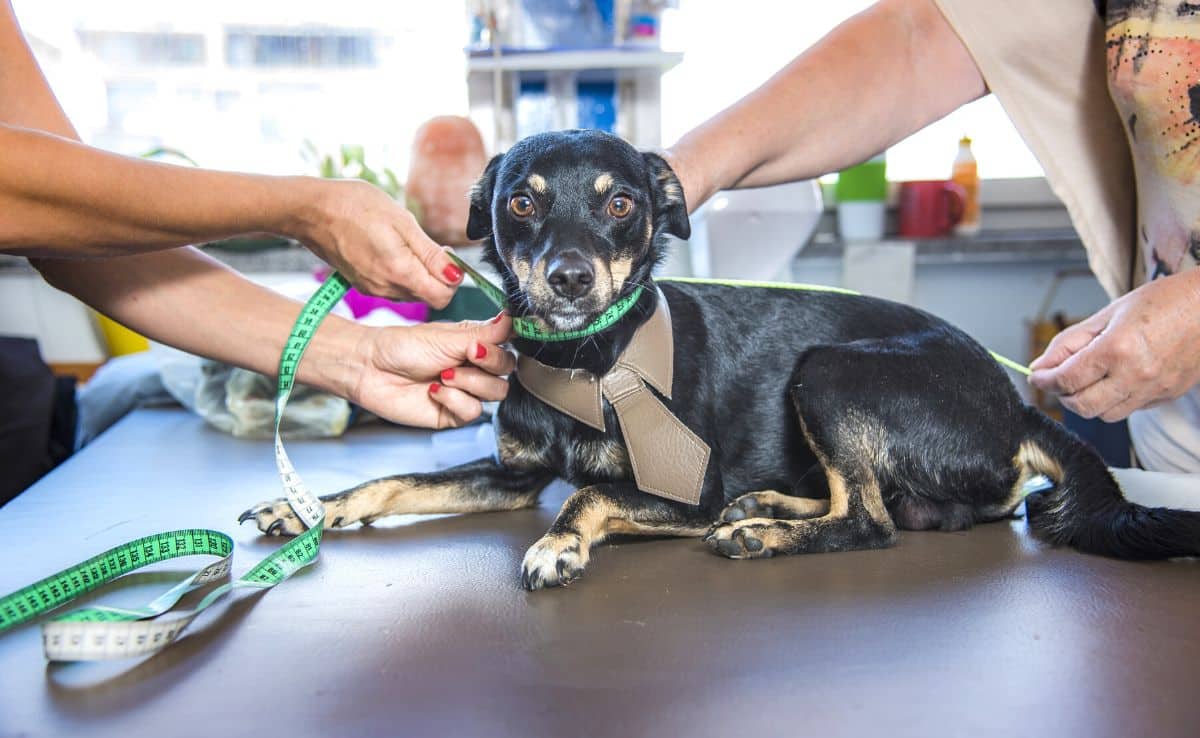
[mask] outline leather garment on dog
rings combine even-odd
[[[643,491],[687,504],[698,504],[710,451],[710,447],[675,417],[648,387],[646,383],[670,400],[673,380],[673,340],[670,315],[665,299],[660,292],[654,314],[636,332],[630,344],[607,373],[599,378],[587,371],[550,367],[522,354],[518,359],[517,378],[524,388],[544,403],[597,430],[605,431],[602,398],[608,400],[616,412],[638,488]]]

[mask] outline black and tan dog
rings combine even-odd
[[[543,364],[605,374],[664,296],[668,304],[674,336],[674,392],[665,405],[711,448],[698,506],[675,502],[638,490],[613,407],[604,403],[605,432],[579,422],[535,399],[514,377],[497,417],[498,460],[483,459],[444,471],[385,477],[323,499],[334,528],[395,514],[497,511],[535,506],[544,487],[557,475],[576,486],[548,533],[526,553],[522,582],[531,589],[564,584],[583,573],[592,546],[617,533],[703,537],[722,556],[741,558],[886,547],[897,542],[897,528],[955,530],[1011,516],[1027,479],[1044,473],[1055,487],[1028,499],[1029,525],[1039,538],[1125,559],[1200,555],[1200,514],[1145,508],[1127,502],[1099,457],[1061,427],[1022,402],[1004,372],[978,343],[938,318],[901,304],[848,294],[666,282],[643,291],[637,304],[616,325],[585,339],[543,343],[517,338],[514,347]],[[558,332],[579,328],[638,286],[653,287],[652,271],[664,254],[665,234],[687,239],[690,229],[679,183],[664,160],[597,131],[569,131],[532,136],[491,161],[472,195],[469,235],[486,239],[487,258],[502,275],[514,314],[532,316]],[[247,511],[261,530],[274,534],[298,534],[302,526],[282,499]]]

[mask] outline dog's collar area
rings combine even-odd
[[[564,369],[547,366],[526,355],[519,356],[516,375],[519,382],[535,398],[576,420],[600,431],[606,430],[603,400],[607,400],[615,411],[638,488],[645,492],[688,504],[698,504],[711,449],[672,413],[651,391],[651,386],[669,400],[672,396],[673,374],[673,335],[668,304],[660,293],[655,312],[635,333],[631,342],[610,370],[600,377],[584,370]]]
[[[619,322],[636,304],[643,291],[642,286],[636,286],[632,292],[614,303],[585,327],[569,331],[550,331],[543,328],[536,320],[526,317],[513,317],[514,333],[525,339],[542,342],[562,342],[591,336],[603,331]]]
[[[585,327],[569,331],[552,331],[545,328],[535,319],[517,316],[513,318],[514,332],[519,336],[529,340],[543,342],[563,342],[591,336],[603,331],[619,322],[637,303],[644,290],[639,284],[631,292],[614,303]],[[498,307],[505,309],[509,308],[505,292],[452,252],[447,252],[451,259],[470,276],[480,290]]]

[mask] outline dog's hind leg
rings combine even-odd
[[[541,492],[553,479],[553,473],[544,469],[516,469],[500,465],[491,459],[482,459],[442,471],[400,475],[382,478],[321,498],[325,506],[328,527],[339,528],[358,522],[366,524],[386,515],[463,513],[521,509],[535,505]],[[239,522],[253,519],[260,530],[271,535],[297,535],[303,531],[303,524],[294,514],[285,498],[259,504],[239,516]]]
[[[790,512],[818,514],[792,515],[804,519],[782,520],[765,517],[747,517],[728,522],[728,514],[736,518],[738,513],[728,508],[704,540],[718,553],[731,558],[762,558],[785,554],[841,551],[888,547],[896,541],[896,526],[884,504],[881,484],[875,470],[886,464],[888,451],[884,429],[860,408],[855,408],[846,398],[802,391],[808,382],[798,381],[791,395],[805,438],[825,473],[830,495],[829,501],[790,497]],[[788,498],[772,496],[767,499],[773,509]],[[740,498],[735,503],[741,511],[747,511]]]
[[[645,535],[699,537],[709,528],[710,519],[700,508],[673,502],[640,492],[633,483],[603,483],[581,488],[567,499],[554,523],[546,534],[529,549],[524,558],[522,580],[525,589],[534,590],[565,584],[581,575],[590,558],[590,548],[612,535]]]

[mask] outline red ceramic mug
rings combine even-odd
[[[947,235],[962,218],[965,208],[965,190],[955,182],[947,180],[905,181],[900,185],[899,210],[899,234],[903,237],[927,238]]]

